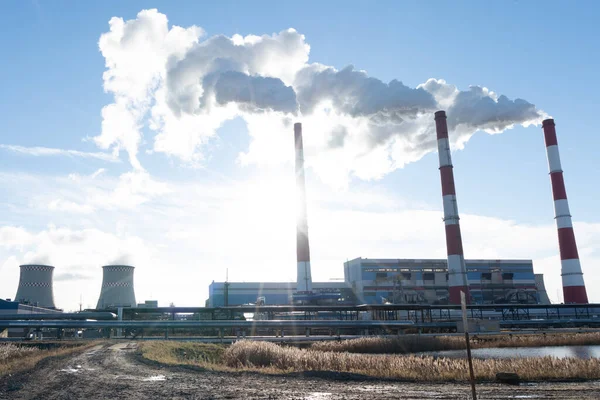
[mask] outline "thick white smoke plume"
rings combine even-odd
[[[187,163],[196,163],[202,160],[203,145],[225,121],[238,117],[245,119],[252,139],[248,150],[239,156],[242,163],[276,163],[291,159],[294,150],[290,142],[293,121],[304,122],[306,162],[326,181],[343,186],[351,175],[364,179],[378,178],[437,149],[432,113],[440,108],[447,111],[453,148],[461,148],[476,130],[497,134],[517,124],[526,125],[540,123],[545,114],[523,99],[511,100],[476,85],[463,92],[442,80],[431,79],[415,88],[408,87],[396,80],[385,83],[349,66],[340,70],[316,63],[308,63],[310,48],[303,36],[292,28],[273,35],[228,37],[220,35],[206,38],[200,27],[169,27],[167,17],[156,10],[143,10],[132,20],[110,19],[110,31],[100,36],[99,47],[106,60],[107,70],[104,75],[105,90],[114,94],[114,102],[102,109],[103,121],[101,134],[94,139],[100,147],[118,152],[125,149],[134,168],[142,168],[137,158],[144,126],[154,133],[153,150],[177,157]]]

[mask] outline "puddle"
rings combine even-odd
[[[167,378],[163,375],[156,375],[158,376],[153,376],[146,378],[143,379],[143,381],[155,382],[156,381],[165,381],[166,379]]]
[[[414,396],[417,398],[421,398],[424,396],[428,396],[433,397],[441,394],[438,392],[422,390],[408,390],[404,388],[400,389],[400,388],[396,386],[384,385],[375,385],[371,386],[360,387],[356,389],[367,392],[380,393],[391,393],[389,392],[398,393],[401,391],[404,395],[409,395]]]
[[[72,373],[77,373],[81,371],[82,370],[80,365],[77,365],[75,368],[69,367],[60,370],[61,372]]]
[[[314,393],[310,393],[307,397],[304,398],[307,400],[313,400],[326,399],[333,395],[331,394],[333,393],[325,392],[312,392]]]

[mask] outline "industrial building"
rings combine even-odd
[[[226,305],[242,305],[255,304],[259,298],[266,305],[283,305],[292,304],[297,296],[296,286],[297,282],[213,282],[209,286],[209,297],[206,303],[206,307],[218,307]],[[329,282],[312,282],[312,288],[315,292],[314,297],[318,296],[322,293],[334,293],[338,297],[339,293],[349,289],[344,281],[331,281]]]
[[[449,274],[447,261],[442,259],[368,259],[358,258],[344,263],[344,274],[346,284],[351,287],[358,303],[365,304],[375,304],[387,302],[402,304],[406,303],[445,304],[449,303]],[[534,304],[540,302],[536,287],[536,281],[531,260],[465,260],[467,281],[472,303],[476,304],[513,303],[523,303]]]
[[[358,258],[344,263],[344,281],[313,282],[313,291],[320,292],[340,293],[340,304],[381,304],[385,303],[408,304],[447,304],[449,300],[448,283],[449,279],[447,259],[372,259]],[[531,260],[466,260],[467,279],[473,304],[517,303],[532,304],[548,302],[541,274],[536,277]],[[276,305],[291,304],[295,282],[266,282],[262,283],[212,282],[209,286],[208,307],[225,306],[225,295],[227,291],[227,305],[253,304],[262,296],[266,305]]]
[[[55,308],[45,308],[27,304],[23,304],[18,301],[12,301],[9,299],[0,299],[0,319],[11,317],[17,318],[20,316],[30,316],[33,314],[46,315],[55,314],[59,314],[63,311]],[[0,329],[0,337],[24,337],[27,330],[22,328],[10,328],[6,329]]]

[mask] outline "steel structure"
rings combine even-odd
[[[15,298],[18,302],[46,308],[56,308],[54,300],[53,289],[53,274],[54,266],[36,264],[20,265],[20,277],[18,289]]]
[[[553,119],[545,119],[542,125],[545,141],[554,202],[555,218],[558,231],[558,237],[561,260],[561,270],[563,289],[564,303],[587,303],[588,299],[579,258],[564,182],[559,153],[555,128],[555,124]]]
[[[135,268],[132,266],[120,265],[108,265],[103,267],[103,278],[101,291],[97,305],[97,309],[104,309],[116,307],[136,307],[137,303],[135,298],[133,276]]]
[[[115,314],[108,312],[84,312],[80,313],[44,313],[22,314],[0,314],[0,320],[86,320],[90,319],[99,320],[108,320],[118,318]]]
[[[123,320],[143,320],[149,315],[168,315],[175,321],[175,314],[194,314],[193,318],[208,320],[222,319],[227,320],[233,320],[236,315],[249,314],[261,314],[265,320],[274,320],[293,317],[297,320],[345,320],[356,321],[366,317],[371,320],[409,320],[417,323],[421,322],[426,323],[441,321],[456,321],[461,319],[461,309],[459,305],[401,305],[384,305],[332,306],[297,305],[281,306],[247,306],[210,308],[200,307],[162,307],[151,309],[123,309]],[[495,319],[505,321],[522,320],[580,320],[589,319],[600,322],[600,304],[519,305],[515,304],[506,304],[502,305],[470,305],[466,307],[470,318],[487,319]],[[111,312],[115,313],[118,311],[112,308]]]
[[[461,291],[465,293],[467,302],[470,302],[470,298],[468,286],[459,219],[450,149],[447,124],[445,111],[437,111],[435,115],[441,182],[443,201],[444,216],[448,262],[448,274],[449,302],[452,304],[460,304],[461,299],[460,294]]]

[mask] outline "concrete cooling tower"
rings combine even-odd
[[[47,308],[55,308],[53,292],[53,275],[54,267],[46,265],[20,265],[20,277],[19,284],[15,300],[22,303],[26,303]]]
[[[134,266],[118,265],[108,265],[103,267],[103,278],[100,297],[96,308],[101,309],[116,307],[136,307],[136,303],[133,280]]]
[[[535,274],[534,276],[536,288],[539,298],[539,304],[543,304],[546,305],[551,304],[550,300],[547,294],[547,292],[545,286],[543,274]]]

